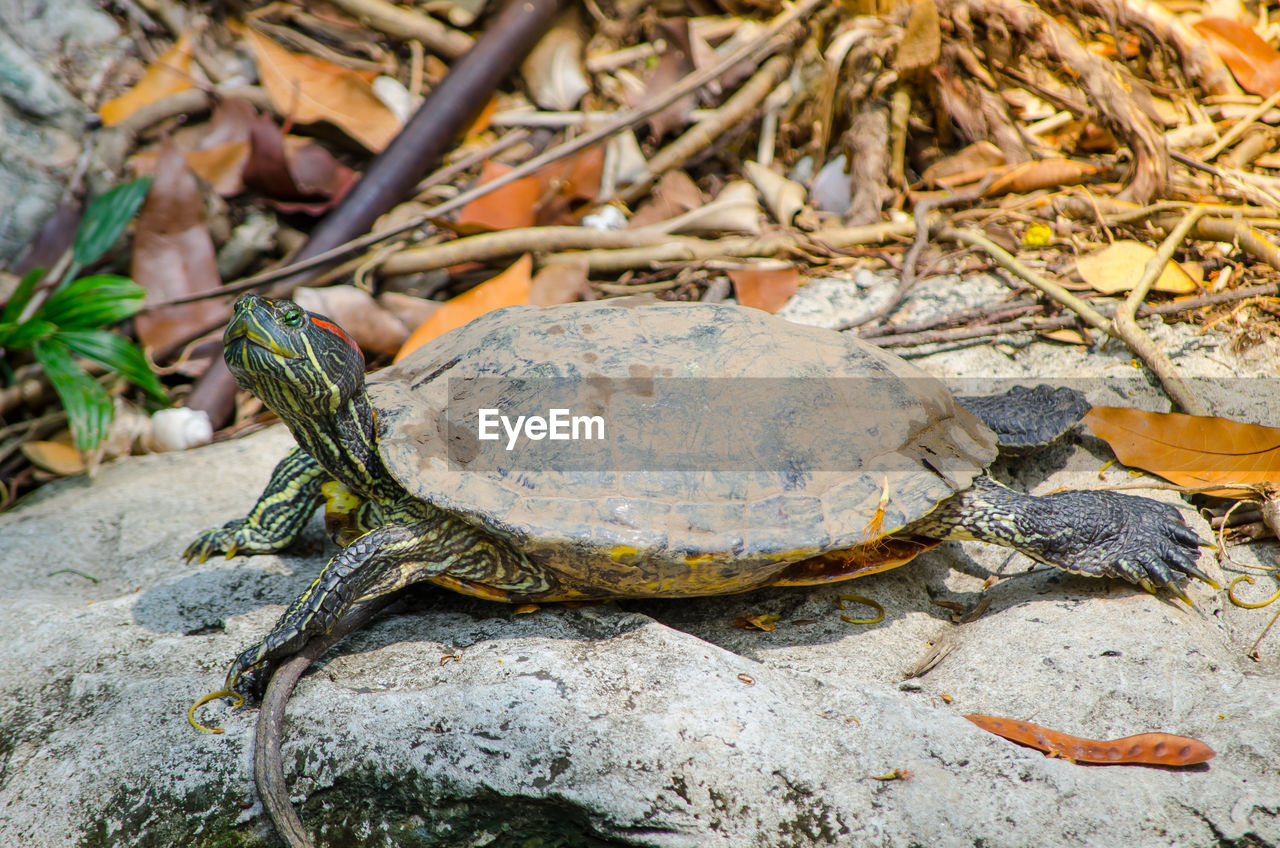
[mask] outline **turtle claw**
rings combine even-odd
[[[272,553],[281,549],[291,540],[270,539],[260,528],[246,519],[240,518],[226,523],[221,527],[208,530],[200,534],[184,552],[184,558],[189,563],[194,559],[200,564],[206,562],[211,555],[217,552],[224,552],[228,560],[242,554]]]

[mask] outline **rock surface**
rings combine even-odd
[[[81,153],[89,112],[66,89],[49,68],[84,82],[106,71],[122,51],[113,42],[120,37],[119,29],[111,17],[89,0],[60,0],[56,3],[34,3],[23,0],[0,0],[0,146],[0,195],[8,199],[0,219],[0,258],[10,258],[22,251],[53,212]]]
[[[303,680],[290,705],[283,762],[304,821],[321,846],[1004,846],[1280,846],[1280,666],[1243,657],[1269,613],[1224,606],[1222,595],[1194,586],[1195,612],[1123,585],[1038,570],[1002,581],[985,593],[991,604],[975,621],[957,626],[936,600],[974,606],[988,571],[1024,572],[1030,561],[975,543],[948,543],[895,571],[823,589],[769,590],[725,598],[544,608],[530,614],[432,589],[414,590],[393,612],[336,648]],[[289,439],[278,429],[184,454],[140,458],[47,488],[0,518],[0,835],[4,844],[28,846],[214,846],[278,844],[252,790],[250,750],[255,711],[206,708],[205,719],[226,725],[226,736],[198,733],[184,715],[192,700],[218,686],[231,657],[265,631],[325,562],[317,526],[308,552],[185,565],[179,555],[195,533],[246,511]],[[1012,716],[1095,739],[1159,730],[1201,737],[1219,753],[1209,764],[1189,769],[1082,766],[1044,756],[981,731],[962,718],[967,712]],[[1099,444],[1079,437],[1036,458],[996,469],[1034,491],[1097,484]],[[887,612],[878,625],[841,622],[835,599],[846,591],[873,597]],[[931,672],[904,683],[903,677],[931,648],[945,653]],[[737,616],[780,615],[773,632],[740,630]],[[929,362],[949,374],[962,366],[945,358]],[[1200,567],[1222,576],[1208,554]],[[1280,650],[1272,636],[1263,657]],[[980,373],[1003,374],[989,361]]]

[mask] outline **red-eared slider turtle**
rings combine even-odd
[[[341,516],[337,537],[346,544],[261,641],[232,663],[225,688],[237,691],[246,673],[297,651],[309,638],[330,632],[357,603],[426,579],[480,597],[519,602],[593,598],[706,596],[770,586],[824,583],[896,567],[942,539],[967,538],[1003,545],[1070,572],[1121,579],[1184,597],[1176,582],[1188,576],[1208,580],[1195,568],[1198,541],[1171,505],[1111,492],[1069,491],[1036,498],[1008,489],[984,473],[997,453],[997,435],[932,377],[848,334],[797,326],[755,310],[719,305],[625,301],[503,309],[483,316],[365,380],[363,356],[337,325],[288,301],[245,295],[225,334],[225,357],[237,381],[282,418],[299,443],[276,467],[266,490],[247,516],[200,535],[186,555],[276,552],[292,543],[328,491]],[[504,438],[483,446],[454,413],[502,406],[567,381],[601,409],[631,410],[630,441],[611,442],[613,468],[555,468],[527,451],[518,467],[504,452]],[[670,439],[644,441],[660,415],[702,417],[687,430],[713,429],[732,446],[728,464],[683,468],[661,462]],[[1061,394],[1026,391],[978,407],[1000,429],[1013,420],[1014,443],[1044,435],[1024,426],[1063,408]],[[661,377],[706,396],[702,414],[688,398],[644,406]],[[796,446],[796,410],[825,404],[830,428],[802,432]],[[736,413],[708,422],[705,410],[746,392]]]

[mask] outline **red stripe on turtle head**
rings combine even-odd
[[[354,350],[361,351],[356,342],[344,331],[336,324],[324,319],[314,316],[310,316],[310,319],[314,325],[336,336]]]

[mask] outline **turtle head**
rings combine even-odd
[[[364,359],[358,345],[335,323],[323,316],[308,312],[292,301],[245,294],[237,300],[232,318],[224,335],[225,359],[238,384],[258,397],[270,408],[287,420],[332,413],[364,388]]]

